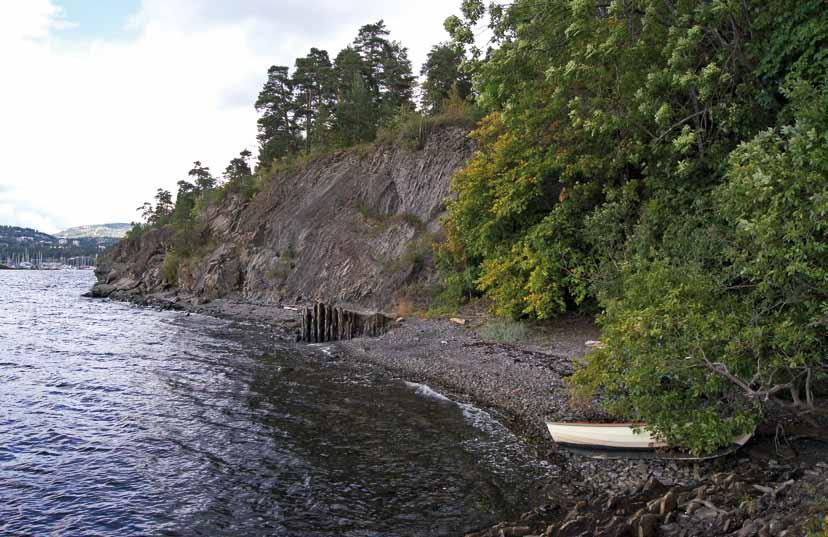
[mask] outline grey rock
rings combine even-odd
[[[665,515],[670,512],[676,509],[677,505],[677,498],[675,492],[671,490],[661,498],[660,502],[659,511],[660,515]]]
[[[751,520],[749,519],[744,522],[741,529],[737,532],[737,537],[753,537],[757,534],[761,524],[757,521]]]
[[[636,533],[637,537],[654,537],[657,533],[660,520],[660,516],[653,514],[644,514],[639,520],[637,524]]]
[[[719,514],[716,510],[706,507],[701,507],[693,513],[695,518],[699,520],[709,520],[716,519]]]
[[[514,526],[510,527],[502,528],[499,533],[500,537],[526,537],[532,533],[531,528],[527,526]]]

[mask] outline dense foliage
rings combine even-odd
[[[609,409],[628,418],[642,420],[670,440],[701,453],[725,444],[733,434],[750,431],[761,415],[763,401],[776,398],[805,412],[818,412],[818,387],[828,372],[828,236],[828,156],[828,74],[828,13],[818,0],[662,1],[524,0],[486,7],[478,0],[464,0],[461,15],[445,21],[457,45],[467,47],[479,103],[490,113],[474,134],[480,151],[452,183],[458,198],[449,207],[447,257],[450,284],[466,283],[492,300],[498,313],[513,317],[548,318],[574,308],[600,309],[606,344],[574,378],[582,393],[600,392]],[[486,20],[494,42],[485,54],[474,45],[475,30]]]

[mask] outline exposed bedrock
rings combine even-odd
[[[463,128],[444,128],[433,132],[422,150],[382,146],[367,151],[345,150],[277,173],[251,201],[229,195],[205,212],[209,240],[198,257],[181,261],[177,270],[177,287],[165,280],[164,259],[172,244],[172,231],[158,228],[121,242],[99,266],[94,296],[144,300],[150,295],[173,296],[201,301],[230,297],[261,303],[290,303],[322,301],[374,309],[389,309],[407,287],[434,278],[429,262],[430,242],[440,230],[440,221],[450,189],[450,179],[472,154],[473,145]]]

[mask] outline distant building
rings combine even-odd
[[[72,240],[72,245],[75,246],[80,246],[80,242],[77,240]]]
[[[62,238],[58,240],[58,244],[62,246],[66,245],[68,242],[68,240],[64,238]]]

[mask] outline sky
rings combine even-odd
[[[160,187],[174,191],[177,180],[185,179],[193,161],[202,160],[216,175],[245,147],[255,152],[256,114],[253,105],[270,65],[293,65],[295,57],[304,56],[313,45],[328,50],[331,57],[353,40],[360,26],[383,19],[393,38],[406,46],[416,74],[432,45],[447,39],[442,23],[447,16],[459,12],[460,0],[421,0],[414,2],[379,0],[93,0],[0,0],[0,224],[32,227],[48,233],[79,225],[138,220],[136,209]]]

